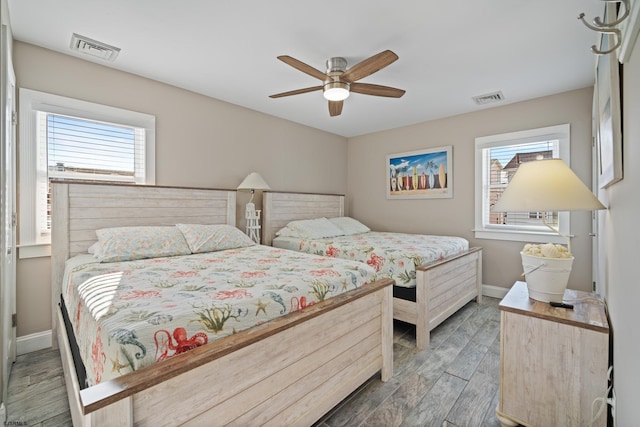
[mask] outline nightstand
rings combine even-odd
[[[606,396],[608,384],[609,328],[604,303],[594,294],[571,290],[565,290],[564,301],[574,305],[574,309],[555,308],[546,303],[530,299],[525,282],[516,282],[499,305],[501,315],[500,394],[496,413],[503,427],[521,424],[527,426],[588,426],[592,416],[592,402],[597,398]],[[607,418],[606,408],[592,426],[605,426]]]

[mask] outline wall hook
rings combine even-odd
[[[623,15],[614,21],[606,24],[600,17],[596,17],[593,21],[593,24],[588,23],[584,18],[585,14],[581,13],[577,18],[582,21],[585,26],[594,31],[604,34],[614,34],[615,42],[612,47],[606,50],[601,50],[595,45],[591,45],[591,51],[595,54],[601,55],[608,54],[620,47],[622,40],[622,35],[620,30],[614,27],[624,21],[628,16],[630,12],[630,0],[603,0],[607,2],[623,3],[625,9]]]
[[[604,23],[600,17],[596,17],[593,22],[597,26],[602,27],[606,27],[610,28],[615,26],[619,24],[623,21],[629,16],[630,10],[630,0],[616,0],[613,2],[619,2],[624,4],[625,10],[623,15],[613,22],[609,23]]]
[[[620,30],[615,28],[604,28],[597,26],[592,25],[587,22],[584,18],[584,13],[581,13],[578,17],[579,21],[581,19],[585,26],[594,31],[605,34],[611,34],[615,35],[616,40],[613,46],[606,50],[601,50],[595,45],[591,45],[591,51],[595,54],[601,55],[608,54],[612,52],[618,48],[621,44],[622,40],[622,35]]]

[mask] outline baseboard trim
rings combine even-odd
[[[17,355],[20,355],[44,349],[52,347],[52,332],[53,331],[49,330],[20,337],[16,338],[16,351]]]
[[[498,286],[490,285],[482,285],[482,290],[483,296],[491,297],[501,299],[506,295],[510,288],[506,288]]]

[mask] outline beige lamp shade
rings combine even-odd
[[[270,190],[269,186],[261,176],[259,173],[253,172],[248,175],[241,183],[237,188],[237,190],[253,191],[256,190]]]
[[[492,212],[537,212],[560,211],[589,210],[605,209],[605,207],[568,166],[562,159],[547,159],[521,163],[498,202],[492,208]]]

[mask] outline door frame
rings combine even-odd
[[[16,226],[16,119],[16,80],[13,68],[9,42],[10,38],[9,30],[7,24],[2,24],[0,32],[0,54],[3,66],[1,71],[0,86],[1,121],[0,126],[0,163],[2,167],[0,174],[0,186],[3,190],[0,200],[0,295],[2,299],[0,303],[0,350],[2,385],[2,409],[6,407],[5,403],[8,395],[8,384],[11,368],[16,356],[16,326],[14,320],[14,315],[16,311],[16,240],[15,236]]]

